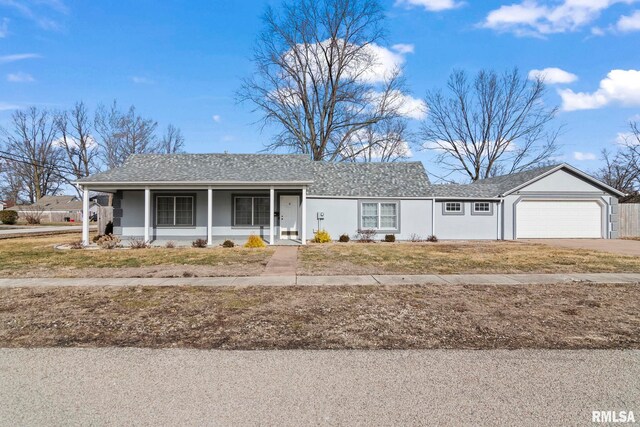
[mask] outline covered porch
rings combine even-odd
[[[306,244],[306,238],[307,185],[197,186],[155,185],[135,186],[111,186],[81,184],[83,195],[83,215],[86,221],[89,214],[88,204],[90,191],[109,192],[113,194],[113,217],[114,233],[124,241],[138,239],[156,245],[162,245],[170,240],[178,245],[190,245],[195,239],[206,239],[208,246],[216,246],[228,239],[238,244],[244,243],[249,235],[258,235],[269,245],[287,244]],[[88,222],[83,222],[83,244],[90,245]]]

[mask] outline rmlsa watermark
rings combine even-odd
[[[592,423],[636,423],[635,417],[633,411],[592,411]]]

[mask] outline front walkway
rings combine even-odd
[[[297,254],[298,248],[294,246],[278,246],[268,262],[261,276],[295,276],[297,268]]]
[[[338,276],[316,276],[272,275],[237,277],[158,278],[28,278],[10,279],[0,278],[0,287],[78,286],[246,286],[291,286],[295,285],[302,286],[381,285],[457,284],[478,285],[515,285],[550,284],[566,282],[605,283],[640,283],[640,273],[584,273],[582,274],[480,274],[456,275],[388,275]]]

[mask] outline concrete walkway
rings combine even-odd
[[[261,276],[295,276],[297,268],[297,256],[298,246],[277,246],[274,253],[271,257],[266,266]]]
[[[374,285],[439,284],[445,285],[456,284],[479,285],[510,285],[549,284],[567,282],[608,283],[640,283],[640,273],[585,273],[583,274],[514,274],[510,275],[488,274],[448,275],[377,275],[355,276],[308,276],[280,275],[237,277],[158,278],[0,278],[0,287],[78,286],[252,286],[256,285],[271,286],[307,286]]]

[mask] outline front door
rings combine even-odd
[[[298,239],[298,220],[299,196],[291,195],[280,195],[280,237],[286,239]]]

